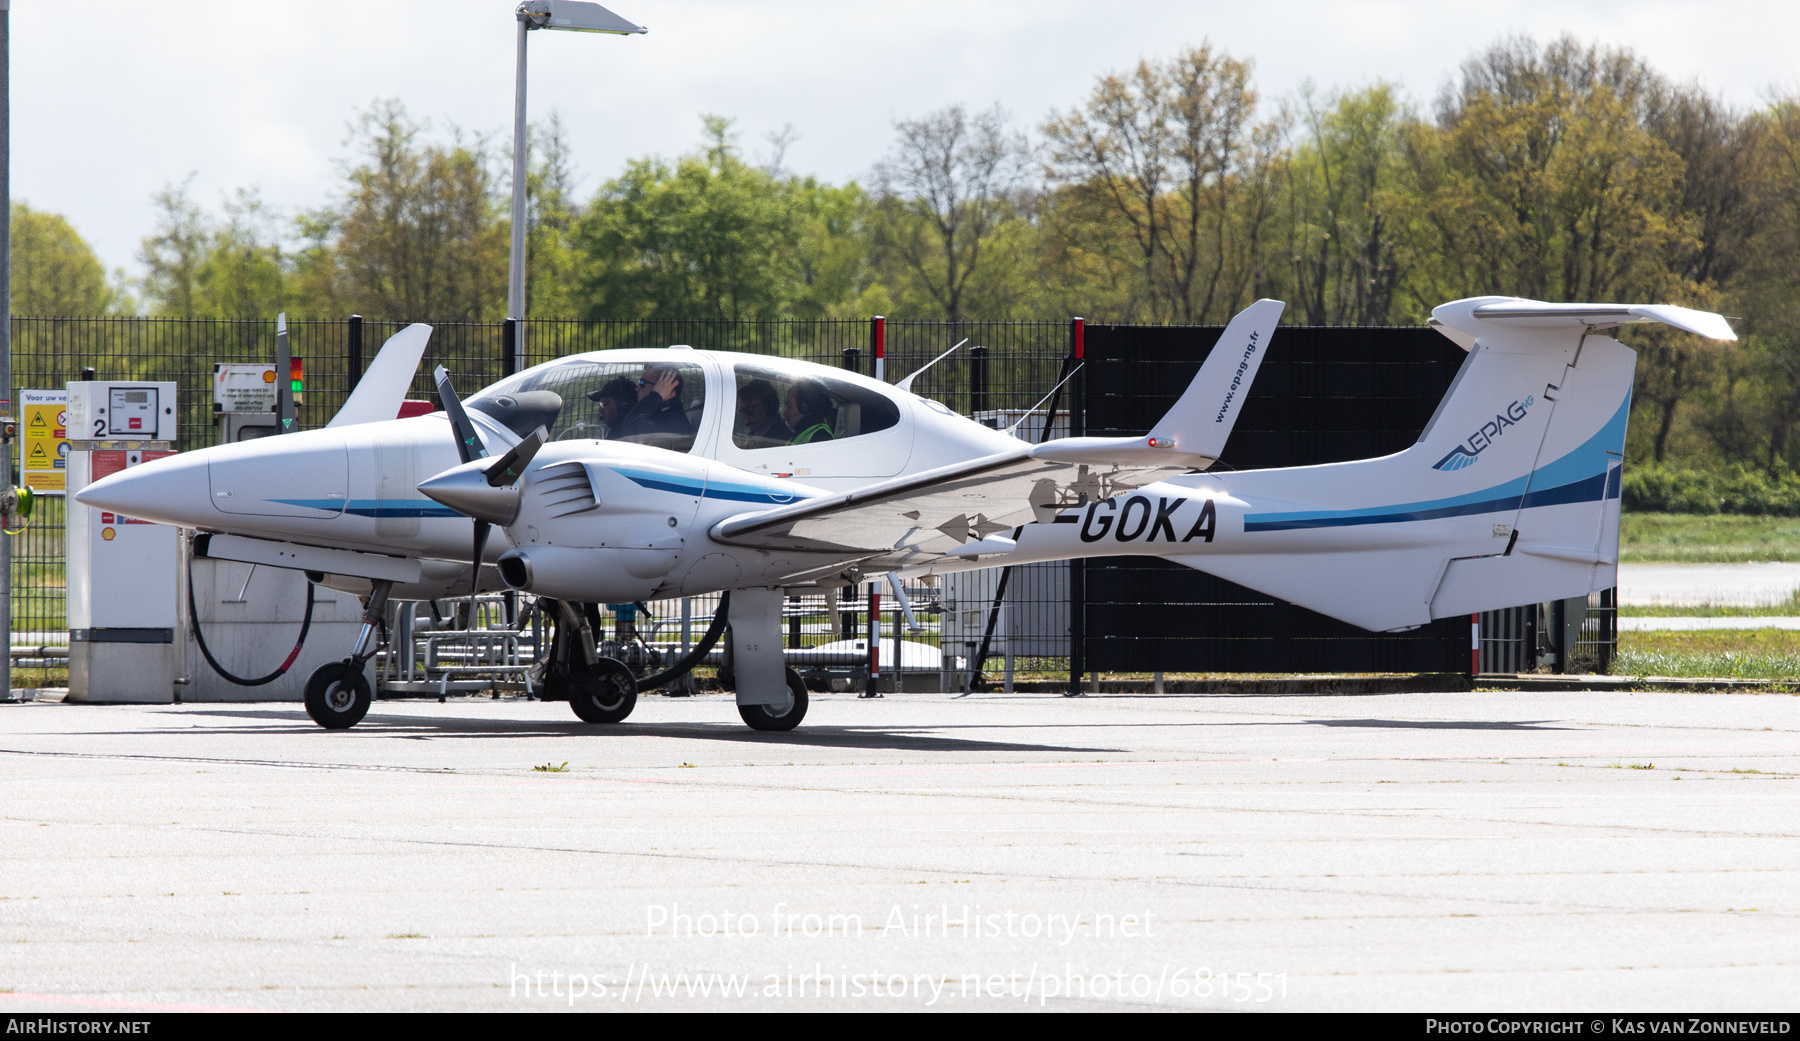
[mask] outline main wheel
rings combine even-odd
[[[579,718],[590,723],[618,723],[627,718],[636,706],[637,694],[635,679],[627,665],[615,659],[601,657],[591,669],[569,675],[568,696],[572,709]]]
[[[319,725],[328,729],[346,729],[355,725],[363,719],[372,703],[372,691],[363,671],[347,661],[327,663],[314,671],[304,689],[304,702],[308,715]]]
[[[761,731],[783,732],[792,730],[803,720],[809,704],[808,692],[802,679],[794,669],[785,669],[785,680],[791,696],[789,704],[784,708],[762,705],[739,705],[738,710],[743,721],[752,728]]]

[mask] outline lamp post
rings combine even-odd
[[[517,42],[515,104],[515,140],[514,144],[508,298],[506,314],[514,334],[510,346],[513,371],[524,367],[524,340],[520,323],[525,316],[526,171],[526,123],[527,33],[532,30],[543,29],[625,35],[646,33],[647,29],[630,22],[598,4],[581,0],[529,0],[516,8]]]

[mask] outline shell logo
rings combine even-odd
[[[264,371],[262,374],[262,381],[266,383],[275,383],[275,374],[272,368]]]
[[[116,530],[112,527],[106,527],[102,529],[101,535],[104,541],[112,541],[116,536]]]

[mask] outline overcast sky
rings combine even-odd
[[[1798,83],[1793,55],[1800,3],[1577,0],[1464,3],[1447,0],[1074,3],[1063,0],[855,3],[800,0],[617,0],[608,6],[651,30],[634,38],[540,31],[531,35],[531,118],[558,111],[568,129],[584,197],[635,155],[678,155],[696,144],[703,110],[735,118],[747,153],[765,153],[765,135],[791,123],[799,136],[784,165],[834,181],[863,177],[891,140],[892,122],[959,101],[977,109],[1001,102],[1027,128],[1083,99],[1097,75],[1204,41],[1255,64],[1255,82],[1266,100],[1290,95],[1309,79],[1325,90],[1388,79],[1426,106],[1465,58],[1508,33],[1551,39],[1562,33],[1634,49],[1674,79],[1697,80],[1736,105],[1750,106]],[[213,210],[232,187],[256,186],[283,214],[318,206],[340,188],[347,124],[375,98],[394,97],[442,131],[454,125],[510,143],[515,0],[225,0],[213,4],[152,0],[13,0],[11,21],[13,198],[68,217],[109,266],[137,270],[137,245],[154,224],[150,193],[193,172],[196,199]]]

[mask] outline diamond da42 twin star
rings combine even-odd
[[[618,723],[631,712],[641,683],[623,663],[597,655],[583,606],[726,591],[728,602],[696,653],[649,681],[664,684],[697,661],[728,621],[740,716],[758,730],[791,730],[807,712],[807,691],[781,655],[780,614],[784,594],[870,580],[1093,555],[1158,555],[1373,631],[1405,630],[1437,618],[1585,594],[1615,584],[1621,470],[1636,354],[1602,331],[1651,320],[1714,339],[1736,338],[1721,316],[1668,305],[1557,304],[1484,296],[1438,306],[1430,323],[1469,354],[1417,444],[1384,458],[1293,468],[1208,473],[1222,452],[1284,306],[1262,299],[1234,317],[1177,404],[1142,438],[1070,437],[1029,444],[883,381],[805,362],[679,347],[582,353],[526,369],[460,401],[439,368],[440,413],[394,420],[431,331],[416,324],[391,337],[338,415],[325,428],[183,453],[105,477],[76,496],[84,504],[197,530],[197,553],[312,571],[318,581],[365,597],[364,627],[350,658],[318,669],[306,687],[308,713],[326,728],[354,726],[371,702],[363,669],[388,598],[431,599],[501,585],[545,597],[558,631],[544,684],[589,722]]]

